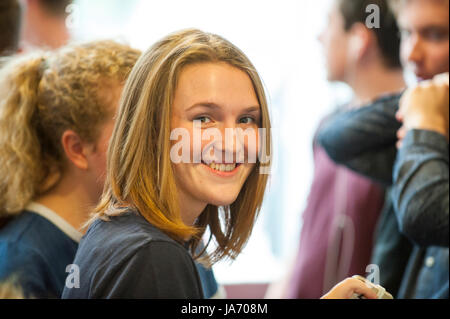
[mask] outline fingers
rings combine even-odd
[[[418,88],[416,87],[412,88],[410,88],[405,91],[401,97],[399,103],[399,108],[396,114],[396,118],[401,122],[405,121],[404,120],[405,112],[406,114],[409,107],[411,98],[411,97],[416,89]]]
[[[402,122],[403,122],[404,118],[403,113],[400,109],[396,114],[396,117],[397,121]]]
[[[397,145],[396,143],[398,149],[400,149],[402,145],[403,140],[406,136],[407,132],[407,130],[403,125],[397,132],[397,136],[398,140]]]
[[[378,299],[377,293],[373,290],[374,289],[362,281],[358,279],[354,278],[348,278],[350,279],[345,279],[349,281],[349,284],[350,292],[349,298],[354,294],[361,295],[367,299]]]
[[[377,299],[378,297],[375,291],[368,285],[362,281],[358,279],[354,278],[348,278],[338,284],[328,293],[321,299],[351,299],[354,294],[362,296],[367,299]]]

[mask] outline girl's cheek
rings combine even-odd
[[[256,163],[258,158],[259,144],[259,134],[257,129],[255,129],[253,135],[249,136],[244,139],[244,145],[245,161],[251,164],[252,164]]]

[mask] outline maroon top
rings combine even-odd
[[[314,152],[315,171],[306,209],[303,214],[303,223],[298,253],[296,259],[293,277],[290,281],[286,298],[316,299],[321,297],[336,284],[346,278],[357,274],[366,276],[366,267],[370,262],[375,227],[384,202],[384,193],[381,187],[374,183],[342,166],[336,165],[319,145],[314,145]]]

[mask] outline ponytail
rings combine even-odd
[[[44,59],[42,54],[36,54],[32,56],[22,57],[12,61],[5,65],[0,72],[0,216],[7,216],[21,211],[35,195],[37,186],[44,176],[41,158],[41,146],[38,136],[37,127],[39,83],[42,76]]]

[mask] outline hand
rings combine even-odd
[[[348,278],[338,284],[334,287],[325,295],[320,299],[350,299],[354,293],[361,295],[368,299],[377,299],[377,295],[370,287],[360,280],[353,278]]]
[[[398,150],[399,149],[402,147],[404,138],[405,138],[408,131],[406,130],[405,126],[402,126],[397,132],[397,138],[398,140],[396,145]],[[400,118],[399,121],[401,121]],[[398,116],[397,117],[398,119]]]
[[[448,72],[435,77],[433,80],[423,82],[417,86],[406,91],[403,96],[400,102],[400,108],[397,114],[397,119],[403,122],[403,126],[399,131],[398,136],[400,140],[398,146],[401,145],[401,141],[409,130],[415,129],[435,131],[449,138],[449,83]]]

